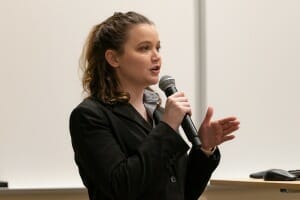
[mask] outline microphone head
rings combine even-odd
[[[159,82],[159,88],[164,91],[168,88],[171,87],[175,87],[175,79],[168,75],[163,75],[165,76],[162,76]]]

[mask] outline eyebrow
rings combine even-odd
[[[149,43],[152,44],[152,42],[147,40],[145,41],[140,42],[136,45],[149,44]],[[160,45],[160,41],[159,40],[156,44],[156,45]]]

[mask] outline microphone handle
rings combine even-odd
[[[195,147],[200,148],[201,143],[199,138],[198,135],[197,129],[196,129],[194,124],[190,116],[191,115],[186,114],[185,117],[184,117],[181,125],[188,139],[192,144],[194,148]],[[165,91],[165,93],[167,97],[173,94],[178,91],[177,90],[176,87],[172,86],[174,87],[168,87]]]
[[[196,129],[194,124],[191,118],[188,114],[186,114],[183,120],[181,125],[189,141],[192,143],[193,147],[200,147],[201,143],[199,138],[198,135],[197,129]]]

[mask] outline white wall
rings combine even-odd
[[[133,10],[143,13],[156,23],[161,36],[162,46],[163,65],[162,74],[168,74],[175,77],[178,89],[186,92],[194,109],[194,116],[201,116],[196,108],[196,91],[195,83],[198,71],[196,67],[197,60],[196,27],[196,1],[177,1],[169,0],[161,1],[157,0],[147,1],[132,0],[128,1],[75,0],[0,0],[0,22],[1,26],[0,49],[1,60],[0,83],[1,98],[0,109],[0,180],[7,180],[11,188],[74,187],[82,186],[76,167],[74,163],[68,127],[68,120],[70,112],[81,100],[81,87],[78,75],[78,60],[83,43],[91,27],[105,19],[116,11],[124,11]]]
[[[213,176],[231,178],[235,177],[246,178],[250,173],[271,168],[281,168],[287,170],[300,168],[300,161],[299,157],[300,151],[299,145],[300,137],[299,131],[300,101],[300,58],[300,23],[300,1],[294,0],[210,0],[205,2],[205,18],[204,22],[206,50],[205,52],[207,104],[214,106],[216,111],[216,116],[221,117],[229,115],[235,115],[241,120],[241,129],[236,133],[237,139],[221,146],[223,157],[220,165]]]
[[[190,99],[193,109],[193,121],[199,125],[206,105],[215,107],[215,119],[234,114],[241,120],[241,128],[236,134],[237,138],[233,141],[220,146],[222,153],[222,160],[213,177],[248,177],[249,173],[270,168],[296,169],[300,166],[298,141],[299,137],[298,121],[300,114],[299,66],[300,30],[299,26],[300,16],[299,12],[300,2],[296,0],[245,0],[175,1],[124,1],[112,2],[96,0],[51,0],[0,0],[0,22],[1,26],[0,49],[1,60],[0,83],[1,96],[0,113],[0,180],[8,180],[11,188],[46,187],[73,187],[82,186],[73,158],[68,127],[68,119],[70,112],[81,100],[81,86],[77,72],[79,55],[84,41],[91,27],[117,11],[135,10],[144,14],[155,22],[159,30],[162,43],[163,69],[162,74],[169,74],[175,78],[178,89],[184,91]]]

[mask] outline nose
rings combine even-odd
[[[161,58],[161,56],[158,50],[156,49],[154,49],[152,55],[151,59],[153,60],[151,61],[159,61]]]

